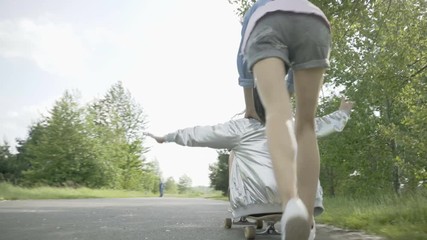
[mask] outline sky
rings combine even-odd
[[[227,121],[244,109],[243,92],[237,81],[236,54],[240,38],[240,23],[232,5],[226,0],[128,0],[124,1],[108,0],[37,0],[0,0],[0,140],[8,141],[13,147],[16,138],[26,139],[30,126],[48,112],[57,100],[61,98],[66,90],[76,90],[80,93],[82,105],[102,96],[119,80],[147,115],[146,130],[156,135],[161,135],[183,128],[201,125],[213,125]],[[177,181],[185,174],[192,179],[193,186],[209,186],[209,165],[217,161],[217,153],[215,149],[178,146],[174,143],[160,144],[148,138],[143,145],[152,149],[145,156],[150,161],[158,161],[163,178],[173,177]]]

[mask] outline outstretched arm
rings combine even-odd
[[[158,136],[148,132],[144,133],[147,136],[151,137],[159,143],[173,142],[179,145],[193,147],[207,147],[217,149],[231,149],[239,143],[242,134],[239,130],[242,128],[239,125],[239,120],[235,121],[230,121],[212,126],[199,126],[181,129],[163,136]]]
[[[160,144],[165,142],[166,141],[164,136],[157,136],[151,133],[145,132],[144,131],[144,135],[148,136],[152,138],[158,142],[159,144],[160,142]]]
[[[318,138],[324,137],[329,135],[335,132],[341,132],[344,128],[349,118],[350,118],[351,110],[353,108],[354,102],[348,101],[344,98],[341,98],[341,102],[340,106],[338,110],[332,113],[325,116],[321,117],[315,119],[316,134]]]

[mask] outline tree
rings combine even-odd
[[[177,186],[178,188],[178,193],[181,194],[185,193],[186,192],[190,189],[192,185],[192,181],[190,177],[185,174],[179,178],[179,181]]]
[[[145,163],[142,168],[142,178],[141,176],[142,182],[142,186],[145,191],[148,191],[154,193],[158,193],[159,191],[159,187],[161,176],[159,165],[158,161],[156,159],[152,161]]]
[[[330,111],[337,100],[335,95],[344,94],[356,103],[351,119],[342,133],[320,140],[319,145],[321,156],[321,180],[327,194],[336,195],[361,195],[391,193],[400,193],[403,185],[406,190],[414,191],[426,178],[426,165],[427,149],[424,141],[427,137],[425,127],[427,92],[426,86],[427,72],[427,59],[424,53],[427,51],[427,17],[427,2],[422,0],[388,1],[313,0],[312,2],[323,10],[331,24],[333,37],[330,68],[325,76],[324,91],[334,93],[321,97],[318,115]],[[253,4],[254,0],[228,0],[237,8],[236,13],[241,17],[248,7]]]
[[[11,153],[10,150],[10,146],[7,141],[4,141],[3,145],[0,145],[0,182],[5,181],[10,182],[14,182],[17,178],[15,170],[16,166],[15,167],[16,160],[16,156]]]
[[[24,183],[33,184],[45,184],[58,186],[67,185],[78,186],[120,188],[139,190],[158,191],[157,185],[160,172],[158,166],[147,164],[143,154],[146,150],[141,146],[144,138],[142,132],[145,126],[145,116],[141,108],[119,82],[110,89],[103,99],[97,100],[84,107],[80,106],[77,100],[77,92],[71,93],[67,90],[63,97],[57,101],[48,116],[44,116],[30,127],[28,138],[19,142],[17,158],[22,167],[27,169],[23,172]]]
[[[37,123],[31,128],[30,137],[19,150],[19,157],[29,162],[30,166],[23,174],[26,182],[32,184],[39,183],[57,186],[69,185],[76,186],[81,185],[91,187],[102,186],[102,181],[98,178],[102,175],[98,172],[97,160],[93,145],[87,135],[83,109],[78,104],[76,100],[76,96],[66,91],[61,99],[57,100],[49,115]]]
[[[415,186],[417,181],[413,172],[419,172],[425,167],[413,163],[418,163],[422,152],[411,154],[412,145],[425,137],[412,131],[417,126],[408,126],[404,119],[408,119],[408,108],[412,108],[414,103],[426,101],[421,99],[415,100],[419,96],[426,96],[426,90],[422,83],[426,76],[427,59],[420,52],[425,52],[427,45],[425,38],[427,23],[425,18],[426,10],[426,1],[412,1],[391,1],[372,4],[367,7],[365,17],[359,21],[353,20],[355,24],[347,23],[343,28],[350,29],[343,41],[339,39],[340,44],[335,55],[335,61],[331,83],[336,87],[345,89],[347,95],[357,102],[357,109],[352,121],[359,121],[358,130],[354,129],[353,136],[348,138],[361,144],[355,148],[352,161],[360,175],[357,186],[365,191],[375,192],[392,190],[399,194],[402,184]],[[416,114],[413,123],[418,125],[422,112],[421,108],[420,114]],[[416,88],[418,93],[413,95],[405,94],[405,91]],[[412,144],[406,146],[404,139],[412,139]],[[348,58],[342,57],[348,54]]]
[[[143,154],[147,149],[142,148],[142,144],[144,137],[143,132],[145,128],[146,117],[141,106],[133,99],[129,91],[124,88],[120,81],[110,88],[104,97],[94,102],[89,106],[90,118],[92,125],[94,139],[98,139],[99,145],[105,147],[100,150],[106,163],[110,165],[116,172],[114,178],[119,188],[132,189],[137,189],[141,187],[141,183],[150,180],[152,173],[143,170],[145,162]]]
[[[16,185],[20,183],[22,176],[22,172],[29,168],[29,162],[22,158],[21,158],[19,154],[14,154],[10,151],[10,147],[9,143],[5,141],[3,145],[0,145],[0,181],[6,181]],[[23,141],[17,138],[17,144],[16,148],[21,152],[22,146]]]
[[[216,190],[222,191],[222,192],[224,196],[228,194],[229,182],[229,168],[228,164],[229,154],[227,150],[219,150],[221,151],[217,151],[218,155],[217,162],[214,163],[209,165],[209,169],[210,173],[209,175],[210,181],[210,186],[214,188]]]
[[[170,177],[166,180],[165,185],[165,192],[173,194],[178,193],[178,187],[173,177]]]

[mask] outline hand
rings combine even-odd
[[[345,97],[341,97],[341,101],[339,109],[340,110],[344,111],[350,115],[351,111],[352,107],[353,109],[354,102],[350,101],[348,101]]]
[[[153,135],[152,133],[144,132],[143,134],[146,136],[148,136],[152,138],[158,142],[159,143],[164,143],[165,141],[164,137],[161,137]]]

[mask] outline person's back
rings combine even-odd
[[[239,126],[241,137],[238,144],[234,144],[229,150],[233,151],[233,157],[229,166],[230,170],[229,186],[230,190],[230,203],[233,217],[237,218],[250,215],[282,212],[281,200],[279,196],[271,158],[268,148],[267,139],[265,132],[265,125],[257,120],[244,118],[236,121],[231,125],[235,126]],[[349,118],[349,112],[340,110],[320,118],[316,118],[316,133],[318,137],[324,137],[334,132],[341,132]],[[323,202],[323,192],[319,181],[315,200],[314,211],[314,216],[318,216],[324,211]],[[239,132],[235,130],[233,132]]]
[[[239,217],[257,214],[282,212],[276,181],[274,175],[271,157],[268,150],[267,139],[265,132],[265,125],[256,119],[241,118],[241,119],[232,120],[216,125],[198,126],[182,129],[169,133],[162,137],[158,137],[151,134],[146,134],[156,139],[158,143],[169,142],[173,142],[182,146],[199,147],[207,147],[217,149],[227,149],[233,151],[234,155],[230,168],[231,172],[229,180],[230,194],[230,203],[233,217]],[[339,110],[316,120],[317,127],[316,131],[319,137],[326,136],[334,132],[341,132],[349,118],[349,112]],[[318,189],[314,209],[315,215],[319,215],[323,210],[322,193],[320,184],[318,184]]]
[[[277,194],[276,182],[274,177],[271,159],[268,149],[267,140],[265,133],[265,126],[257,120],[253,119],[246,119],[246,121],[242,121],[243,124],[250,124],[257,127],[244,133],[241,138],[239,144],[230,150],[234,152],[230,167],[230,173],[229,182],[230,194],[229,199],[233,217],[236,218],[252,215],[270,213],[276,213],[281,211],[280,200]]]

